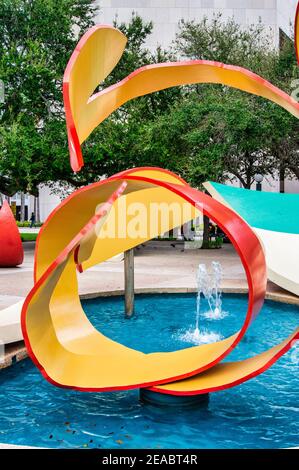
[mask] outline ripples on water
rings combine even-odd
[[[140,404],[137,391],[106,393],[84,393],[56,388],[45,381],[30,360],[24,361],[0,373],[0,442],[49,447],[160,448],[277,448],[298,446],[299,425],[298,420],[298,366],[297,355],[290,351],[267,372],[248,382],[232,389],[212,394],[207,408],[173,410]],[[135,318],[128,320],[123,319],[123,304],[121,298],[100,299],[84,302],[84,307],[90,319],[103,333],[127,345],[146,352],[171,350],[192,346],[192,341],[182,340],[182,334],[194,330],[195,308],[195,295],[154,295],[137,297]],[[227,360],[238,360],[260,352],[286,338],[298,324],[298,307],[271,302],[267,303],[240,345]],[[200,327],[212,334],[227,337],[240,327],[246,311],[247,301],[245,296],[224,295],[222,308],[230,314],[217,321],[201,316]]]

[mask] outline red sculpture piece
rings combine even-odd
[[[17,225],[13,214],[7,201],[5,199],[2,206],[0,210],[0,267],[13,267],[22,264],[24,255],[21,239]]]

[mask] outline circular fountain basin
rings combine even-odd
[[[298,447],[299,424],[298,419],[298,378],[299,350],[295,347],[284,356],[269,370],[254,379],[234,388],[211,394],[209,403],[204,406],[183,407],[153,406],[140,400],[138,390],[109,393],[86,393],[58,388],[45,381],[32,362],[28,359],[0,372],[0,442],[12,444],[62,448],[272,448]],[[213,318],[206,303],[202,301],[199,322],[199,335],[195,333],[196,294],[151,294],[136,296],[135,315],[129,320],[124,317],[123,297],[108,297],[82,301],[85,310],[92,323],[107,336],[126,345],[144,352],[169,351],[192,346],[200,342],[218,340],[235,332],[242,325],[247,305],[247,297],[242,295],[223,295],[223,313]],[[258,354],[285,339],[298,325],[299,307],[271,301],[266,301],[262,311],[238,347],[226,360],[238,360]]]

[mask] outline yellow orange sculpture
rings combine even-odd
[[[234,212],[209,196],[192,188],[178,176],[159,168],[135,168],[78,190],[70,196],[52,213],[40,232],[37,245],[35,263],[35,285],[26,299],[22,312],[22,329],[29,354],[46,379],[57,385],[83,390],[101,391],[148,387],[152,390],[175,395],[199,394],[226,388],[246,380],[267,369],[299,338],[298,330],[278,346],[253,358],[237,363],[219,364],[240,341],[263,305],[266,286],[266,268],[263,250],[257,237],[245,221]],[[230,337],[218,342],[173,352],[145,354],[126,347],[109,339],[91,325],[82,308],[78,293],[77,271],[81,272],[96,264],[165,232],[163,219],[149,232],[132,237],[116,229],[111,237],[103,234],[111,216],[122,221],[125,228],[130,224],[130,215],[122,209],[124,197],[130,203],[142,203],[145,220],[150,218],[151,204],[175,204],[181,211],[181,222],[187,222],[201,211],[212,219],[228,234],[244,266],[249,286],[248,310],[242,328]],[[244,69],[207,61],[196,61],[154,65],[141,68],[117,84],[93,95],[93,91],[117,64],[123,52],[126,40],[122,33],[111,27],[97,25],[84,35],[74,52],[66,69],[63,86],[71,163],[73,169],[78,172],[83,164],[81,145],[97,125],[124,103],[133,98],[172,86],[190,83],[220,83],[268,98],[299,117],[299,104],[283,92],[256,75]],[[175,218],[169,217],[167,231],[176,226]],[[190,210],[184,211],[186,204]]]
[[[114,111],[128,101],[135,98],[174,86],[199,83],[210,83],[226,85],[266,98],[281,106],[299,119],[299,103],[287,94],[259,76],[244,68],[205,60],[198,60],[148,65],[138,69],[118,83],[97,93],[93,94],[94,90],[110,73],[118,63],[123,53],[126,43],[126,38],[120,31],[112,27],[97,25],[89,30],[80,40],[67,66],[64,77],[63,86],[71,165],[74,171],[79,171],[84,163],[81,150],[81,144],[85,141],[92,131]]]

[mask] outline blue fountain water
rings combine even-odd
[[[235,388],[212,394],[207,409],[173,409],[147,406],[138,401],[138,391],[106,393],[83,393],[54,387],[44,380],[29,359],[0,372],[0,442],[49,447],[158,448],[277,448],[298,446],[299,425],[298,420],[298,361],[298,350],[292,350],[281,359],[270,370],[256,378]],[[123,299],[119,297],[105,298],[83,302],[86,312],[95,326],[108,336],[127,345],[145,352],[166,351],[192,346],[183,335],[194,327],[195,294],[173,294],[169,295],[142,295],[136,297],[136,315],[130,320],[123,319]],[[228,360],[237,360],[263,351],[287,337],[298,324],[299,307],[268,301],[238,348],[230,355]],[[204,313],[209,311],[206,301],[202,299],[200,327],[224,338],[241,326],[247,307],[247,296],[223,295],[223,310],[230,314],[215,321]]]

